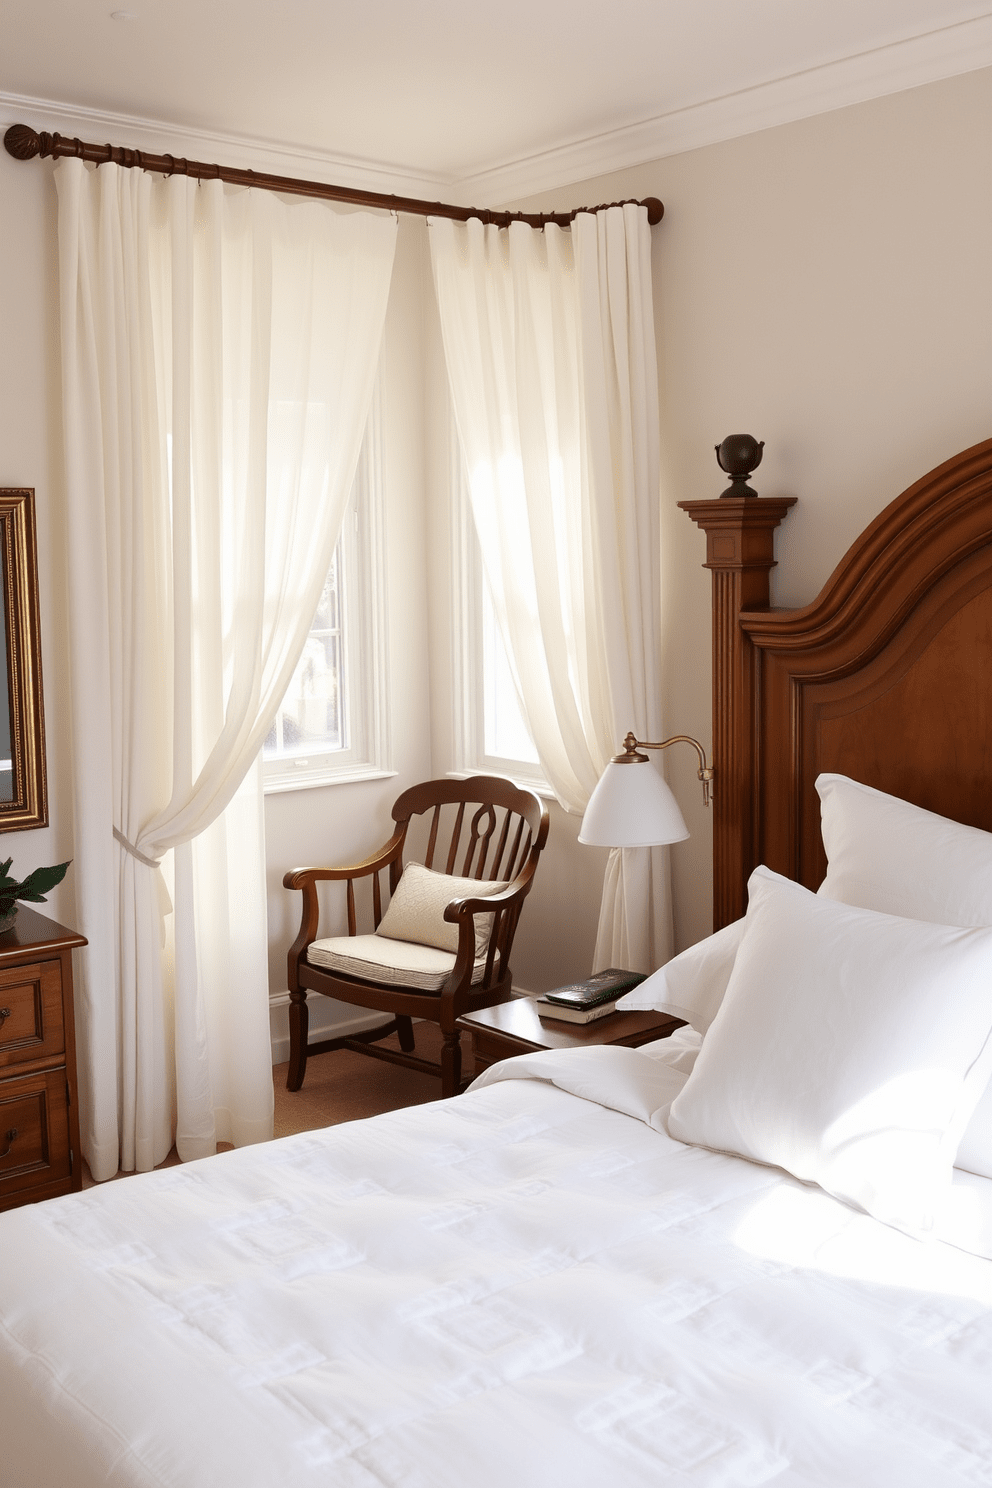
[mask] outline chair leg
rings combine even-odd
[[[286,1086],[289,1091],[298,1091],[301,1087],[306,1073],[309,1029],[309,1020],[306,989],[290,991],[289,1021],[290,1037],[290,1055]]]
[[[461,1067],[460,1035],[458,1029],[451,1032],[444,1031],[441,1058],[442,1098],[448,1098],[457,1095],[460,1089]]]
[[[412,1019],[408,1016],[397,1014],[396,1019],[399,1043],[402,1051],[408,1053],[414,1052],[415,1043]]]

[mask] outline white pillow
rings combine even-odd
[[[458,949],[458,925],[444,919],[444,910],[453,899],[487,897],[505,890],[509,881],[488,881],[437,873],[413,861],[406,865],[377,931],[379,935],[393,939],[412,942],[452,952]],[[494,916],[488,914],[475,917],[476,960],[486,955]]]
[[[819,892],[824,896],[860,907],[942,924],[962,926],[992,925],[992,834],[947,819],[839,774],[820,774],[815,783],[821,799],[821,828],[829,869]],[[992,1085],[981,1100],[962,1139],[955,1161],[958,1167],[992,1179]]]
[[[724,996],[744,930],[745,921],[743,917],[680,953],[619,1000],[618,1009],[641,1009],[661,1011],[682,1019],[704,1035],[717,1013]]]
[[[839,774],[820,774],[815,783],[821,802],[821,832],[829,867],[819,892],[827,897],[864,908],[947,925],[976,926],[992,924],[992,834],[947,819]]]
[[[961,1134],[992,1072],[992,928],[964,929],[878,914],[820,897],[762,867],[752,873],[744,934],[722,1005],[704,1041],[693,1071],[670,1111],[669,1131],[680,1140],[778,1166],[910,1234],[925,1236],[933,1227],[935,1207],[950,1183],[953,1159]]]

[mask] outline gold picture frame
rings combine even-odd
[[[2,637],[6,657],[7,713],[0,706],[0,832],[48,826],[48,812],[34,490],[30,488],[0,488],[0,570],[3,584]]]

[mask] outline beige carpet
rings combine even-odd
[[[297,1092],[286,1091],[287,1063],[273,1066],[274,1096],[274,1136],[279,1137],[333,1125],[440,1098],[440,1079],[345,1050],[317,1056],[309,1062],[303,1088]],[[440,1058],[441,1036],[436,1024],[418,1023],[415,1027],[416,1055],[436,1061]],[[472,1074],[470,1038],[463,1036],[463,1078]],[[160,1167],[175,1165],[179,1159],[174,1147]],[[85,1161],[83,1165],[83,1188],[94,1186]],[[395,1036],[383,1041],[386,1046],[399,1047]],[[227,1150],[231,1144],[220,1143],[217,1150]]]

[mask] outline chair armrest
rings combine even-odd
[[[489,985],[498,954],[501,966],[508,959],[523,901],[530,890],[534,867],[529,861],[520,873],[502,892],[487,896],[466,896],[450,901],[443,911],[444,920],[459,925],[459,939],[455,966],[442,993],[452,992],[471,979],[475,964],[475,932],[474,921],[477,914],[494,915],[493,932],[490,936],[482,985]]]
[[[290,870],[284,875],[283,886],[289,889],[306,891],[315,887],[317,882],[323,880],[344,880],[365,877],[391,864],[396,858],[403,844],[405,834],[398,830],[388,842],[369,857],[353,865],[318,867],[303,867]]]
[[[284,876],[283,885],[288,889],[301,891],[303,895],[301,922],[299,932],[288,953],[288,971],[290,991],[298,986],[297,962],[306,955],[307,948],[317,937],[319,921],[319,903],[316,884],[321,881],[347,881],[348,888],[349,933],[353,933],[354,905],[353,881],[374,875],[395,863],[401,854],[406,830],[402,828],[396,831],[388,842],[367,858],[355,864],[336,867],[304,867],[288,871]],[[374,885],[377,905],[379,885],[377,881]]]
[[[493,912],[522,901],[529,892],[535,869],[535,862],[528,861],[517,876],[499,893],[487,896],[465,896],[451,900],[444,909],[443,917],[446,921],[461,924],[463,917],[473,917],[476,913],[489,911]]]

